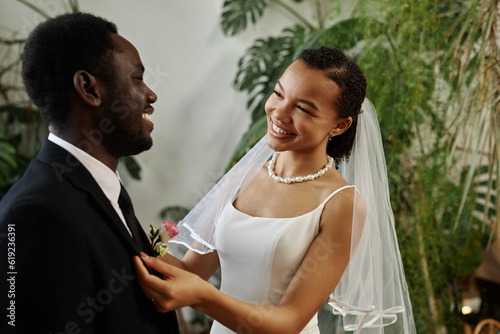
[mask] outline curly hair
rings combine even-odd
[[[360,68],[340,50],[335,48],[321,47],[317,49],[306,49],[302,51],[298,58],[303,61],[310,68],[323,70],[328,78],[335,82],[341,90],[338,96],[334,96],[333,101],[334,107],[341,118],[352,117],[352,123],[349,129],[340,135],[332,137],[327,146],[327,154],[334,158],[337,165],[344,159],[348,159],[352,149],[355,136],[358,116],[361,111],[361,105],[365,97],[366,91],[366,80]]]
[[[103,81],[109,87],[114,77],[113,68],[110,64],[114,45],[111,33],[117,33],[116,24],[88,13],[75,13],[62,15],[44,22],[32,31],[25,45],[22,66],[22,76],[28,95],[39,109],[46,124],[60,129],[67,124],[69,117],[71,93],[74,89],[73,84],[73,77],[76,71],[85,70]]]

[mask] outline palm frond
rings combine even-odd
[[[50,18],[51,16],[44,11],[39,7],[33,4],[26,0],[16,0],[19,2],[30,8],[42,16],[46,19]]]
[[[474,191],[474,180],[478,174],[479,166],[488,165],[487,174],[489,180],[498,180],[500,175],[499,162],[500,149],[499,145],[500,137],[498,128],[500,121],[500,69],[498,25],[499,13],[499,0],[478,0],[471,8],[470,12],[461,28],[460,32],[452,47],[453,62],[458,65],[456,70],[450,73],[450,78],[456,89],[456,97],[461,110],[462,117],[452,124],[450,152],[455,155],[460,154],[464,165],[468,166],[468,173],[464,183],[463,196],[459,210],[459,216],[462,214],[469,192]],[[498,191],[497,183],[490,182],[489,193]],[[497,210],[500,205],[498,196],[491,197]],[[498,226],[500,219],[497,215],[494,226]],[[458,217],[455,227],[458,225]]]

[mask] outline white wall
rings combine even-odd
[[[231,84],[237,69],[236,65],[239,58],[256,37],[279,34],[282,28],[293,23],[292,19],[279,11],[271,10],[257,26],[236,37],[224,37],[219,27],[219,16],[223,0],[151,0],[145,1],[123,0],[80,0],[81,10],[102,16],[117,24],[120,33],[136,46],[147,69],[145,79],[158,96],[153,117],[155,128],[152,134],[154,142],[153,148],[137,157],[142,167],[142,181],[130,180],[125,173],[121,174],[133,200],[137,216],[147,231],[150,223],[160,224],[159,211],[166,206],[179,205],[191,207],[222,173],[242,135],[249,125],[249,115],[245,108],[245,96],[234,91]],[[0,0],[0,27],[1,37],[9,37],[7,31],[17,31],[21,37],[26,37],[35,25],[42,21],[42,17],[15,0]],[[64,13],[59,0],[30,0],[52,15]],[[310,8],[304,6],[303,10],[308,12]]]

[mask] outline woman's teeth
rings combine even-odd
[[[150,114],[146,113],[143,113],[142,116],[143,119],[150,121],[151,119],[151,118]]]
[[[276,125],[273,123],[272,122],[272,127],[275,132],[282,134],[290,135],[291,133],[288,132],[280,128]]]

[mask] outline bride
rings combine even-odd
[[[318,333],[317,312],[328,299],[335,313],[343,315],[344,330],[366,333],[416,333],[411,307],[394,229],[394,220],[390,206],[385,162],[376,115],[371,103],[365,99],[366,80],[359,67],[339,50],[323,47],[304,50],[296,61],[291,64],[278,81],[265,106],[268,124],[268,133],[202,200],[179,225],[180,234],[171,241],[186,245],[189,249],[181,261],[168,254],[160,260],[142,254],[142,259],[134,258],[141,287],[161,313],[188,305],[215,318],[211,333]],[[220,267],[222,278],[220,291],[206,281]],[[149,274],[145,266],[151,267],[164,274],[164,280]]]

